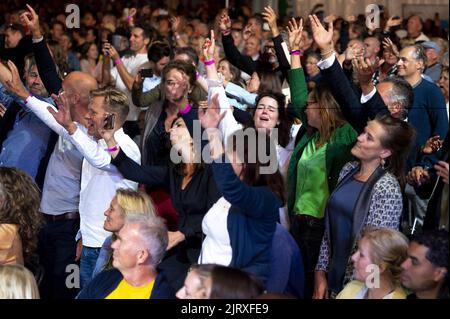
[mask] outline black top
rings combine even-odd
[[[182,191],[182,184],[183,176],[177,173],[174,164],[170,164],[165,166],[140,166],[132,160],[121,150],[118,155],[112,162],[119,170],[125,178],[152,187],[166,187],[170,192],[173,205],[179,215],[179,221],[178,228],[186,237],[184,244],[187,251],[187,256],[190,262],[197,262],[201,247],[202,235],[202,229],[201,225],[204,216],[210,208],[221,196],[213,177],[212,171],[209,165],[202,166],[195,172],[191,180]]]
[[[167,117],[167,114],[164,109],[163,109],[153,130],[151,131],[144,147],[148,150],[152,150],[148,153],[146,163],[142,163],[145,165],[167,165],[170,161],[170,139],[168,134],[165,129],[165,121]]]
[[[331,261],[330,270],[328,273],[328,278],[329,286],[332,291],[338,292],[342,290],[344,275],[352,247],[352,235],[353,214],[355,206],[365,182],[358,181],[352,177],[331,195],[328,203],[327,214],[329,215],[331,228],[330,231],[330,236],[336,240],[332,240],[331,255]]]

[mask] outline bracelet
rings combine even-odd
[[[331,53],[335,52],[334,48],[325,53],[322,53],[320,54],[322,58],[323,57],[329,55]]]
[[[231,33],[231,29],[226,29],[222,31],[222,34],[225,35],[229,35]]]
[[[133,20],[133,16],[128,16],[127,19],[128,22],[131,22]]]
[[[300,56],[302,53],[302,51],[300,50],[293,50],[289,51],[290,55],[296,55]]]
[[[204,60],[204,64],[207,66],[215,64],[215,60],[213,59],[205,61]]]
[[[30,101],[28,100],[34,96],[30,93],[28,94],[30,95],[26,98],[25,103],[26,104]]]
[[[115,152],[119,150],[119,146],[117,143],[116,145],[110,148],[104,149],[109,153],[111,153]]]
[[[121,58],[116,58],[118,59],[114,60],[114,64],[117,65],[123,64],[122,63],[122,62]]]

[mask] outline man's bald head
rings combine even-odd
[[[69,104],[72,117],[74,120],[84,125],[85,125],[85,116],[88,111],[88,107],[90,99],[90,92],[98,88],[97,80],[92,76],[86,73],[78,71],[75,71],[68,74],[65,78],[62,84],[63,89]]]

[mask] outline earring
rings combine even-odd
[[[385,159],[381,158],[380,164],[381,164],[382,169],[385,169],[385,165],[386,163]]]

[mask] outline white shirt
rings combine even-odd
[[[130,188],[136,190],[138,185],[137,183],[125,180],[115,166],[111,164],[111,155],[105,150],[107,147],[106,142],[102,139],[97,141],[92,137],[88,136],[87,129],[77,123],[77,129],[72,136],[60,125],[53,119],[50,127],[61,136],[65,140],[69,141],[77,148],[84,158],[82,162],[79,208],[80,218],[80,229],[84,246],[96,248],[101,247],[104,241],[111,233],[104,230],[103,226],[105,218],[103,214],[108,207],[118,188]],[[138,147],[130,137],[123,132],[123,129],[119,129],[113,134],[120,148],[133,160],[140,165],[141,162],[141,155]],[[45,102],[40,101],[33,97],[27,104],[31,109],[32,104],[37,109],[45,109],[49,106],[55,109],[53,106]]]
[[[222,197],[209,209],[209,210],[204,217],[202,223],[202,231],[206,236],[202,244],[202,250],[198,262],[200,264],[217,264],[227,266],[231,263],[232,257],[232,250],[230,240],[230,236],[228,232],[227,223],[228,215],[231,204]]]
[[[79,210],[80,214],[80,228],[84,246],[97,248],[101,247],[104,241],[111,233],[103,230],[104,218],[103,212],[109,207],[111,201],[116,194],[117,189],[122,188],[137,190],[138,184],[125,179],[111,162],[111,155],[105,150],[107,146],[106,142],[102,139],[95,141],[92,137],[88,136],[84,127],[78,125],[78,129],[69,137],[72,142],[80,151],[84,156],[82,167],[82,173]],[[121,149],[134,161],[139,164],[141,163],[141,157],[139,149],[135,142],[127,135],[123,132],[122,128],[114,133],[114,137]]]
[[[129,121],[137,121],[140,111],[141,110],[132,103],[131,93],[126,86],[118,72],[117,67],[113,67],[111,70],[111,76],[115,81],[115,87],[127,95],[129,99],[129,103],[130,109],[127,119]],[[136,76],[140,66],[148,61],[147,53],[138,54],[127,56],[121,58],[123,64],[132,77]]]
[[[28,100],[27,107],[49,127],[60,136],[53,152],[50,158],[46,173],[42,194],[40,211],[50,215],[58,215],[69,212],[78,212],[80,188],[81,170],[83,156],[73,144],[66,138],[62,137],[65,131],[63,127],[59,125],[47,109],[48,104],[34,97]]]
[[[153,77],[144,79],[142,92],[144,93],[150,91],[158,85],[161,81],[161,77],[157,76],[158,75],[153,75]]]

